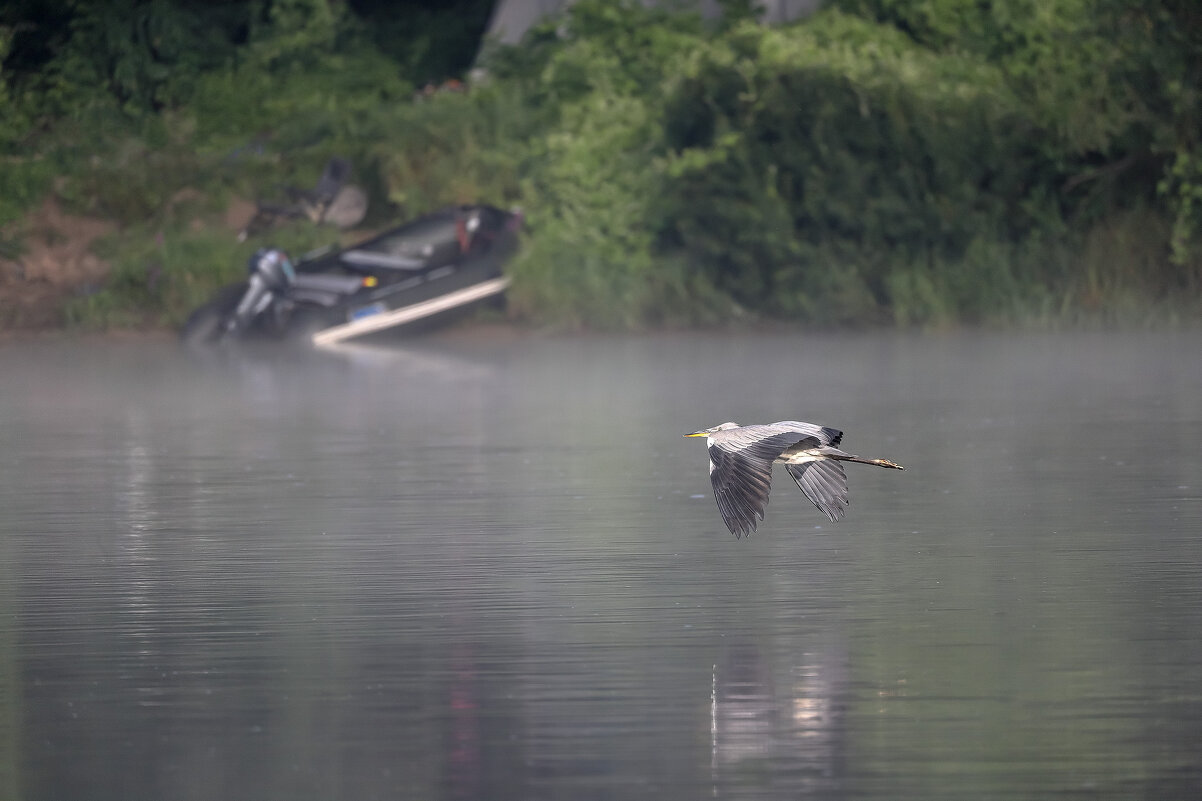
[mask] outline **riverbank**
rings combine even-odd
[[[368,226],[387,226],[448,205],[479,202],[524,209],[524,247],[508,266],[510,315],[525,324],[568,330],[651,330],[776,320],[824,328],[1170,326],[1200,316],[1202,260],[1195,189],[1202,181],[1194,132],[1202,107],[1190,93],[1202,40],[1159,38],[1163,30],[1201,31],[1187,10],[1166,11],[1174,26],[1153,25],[1149,8],[1052,3],[1047,14],[1014,17],[986,6],[938,21],[907,3],[880,15],[864,4],[835,2],[801,23],[771,27],[739,14],[719,25],[638,5],[584,0],[523,45],[485,58],[488,79],[415,94],[428,78],[397,64],[392,44],[381,50],[340,4],[315,3],[334,16],[301,15],[230,36],[220,63],[154,69],[161,91],[130,98],[124,81],[141,50],[108,58],[101,43],[72,40],[67,50],[99,69],[123,65],[108,85],[64,56],[0,96],[0,222],[0,327],[82,327],[88,330],[174,328],[224,284],[241,279],[254,248],[270,244],[296,254],[330,242],[330,231],[300,224],[240,244],[225,219],[236,204],[286,186],[313,188],[332,157],[345,158],[369,201]],[[1127,46],[1119,54],[1110,46],[1121,31]]]
[[[240,279],[247,255],[265,244],[294,243],[290,253],[304,252],[315,244],[340,239],[344,246],[371,236],[370,229],[340,233],[303,222],[286,225],[255,242],[238,242],[238,234],[254,214],[256,205],[236,196],[220,206],[192,192],[190,213],[178,214],[170,226],[123,228],[109,218],[67,212],[53,194],[19,221],[0,230],[5,237],[22,236],[22,251],[8,258],[0,257],[0,342],[96,335],[116,338],[171,337],[190,310],[207,301],[215,287]],[[588,253],[577,253],[572,263],[561,265],[561,276],[541,282],[518,265],[507,318],[499,323],[495,310],[445,330],[463,332],[670,330],[805,330],[1006,328],[1020,330],[1123,328],[1139,329],[1187,327],[1202,318],[1196,293],[1185,291],[1163,296],[1140,290],[1140,278],[1163,253],[1147,233],[1153,223],[1145,216],[1127,218],[1091,237],[1078,257],[1093,264],[1084,282],[1057,295],[1049,290],[1027,306],[1017,306],[1011,289],[1000,285],[994,295],[980,298],[982,309],[968,321],[952,312],[909,318],[896,307],[893,318],[871,313],[856,319],[824,320],[800,313],[774,316],[754,313],[726,297],[711,297],[709,313],[700,318],[667,310],[651,320],[624,320],[628,310],[612,310],[601,324],[568,316],[529,301],[533,282],[535,295],[553,284],[585,280],[590,266]],[[924,285],[915,282],[908,290],[921,296]],[[619,302],[599,293],[596,304]],[[678,265],[667,264],[664,273],[671,276]],[[1006,268],[1019,273],[1021,264]]]

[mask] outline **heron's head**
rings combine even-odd
[[[687,437],[707,437],[714,433],[740,427],[739,423],[731,422],[726,422],[717,426],[697,431],[684,435]]]

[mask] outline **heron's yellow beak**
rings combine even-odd
[[[703,431],[698,431],[684,435],[686,437],[708,437],[709,433],[710,432],[702,430]]]

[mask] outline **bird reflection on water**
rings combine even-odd
[[[791,796],[816,793],[829,794],[840,786],[843,774],[844,728],[841,695],[845,692],[846,656],[837,648],[801,654],[798,664],[778,670],[771,657],[749,641],[733,646],[713,668],[711,700],[711,772],[715,793],[721,796],[723,787],[742,792],[757,787],[772,791],[773,797],[786,790]]]

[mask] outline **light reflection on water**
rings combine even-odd
[[[269,354],[199,365],[161,344],[23,344],[0,348],[0,600],[0,798],[743,798],[1186,797],[1202,780],[1202,639],[1202,372],[1182,361],[1202,344],[1198,334],[965,336],[766,336],[476,340],[440,338],[406,349],[359,349],[283,362]],[[728,536],[709,494],[704,446],[680,434],[732,418],[747,423],[799,417],[845,428],[850,450],[905,463],[907,472],[853,470],[850,515],[832,526],[780,477],[761,532],[741,543]]]

